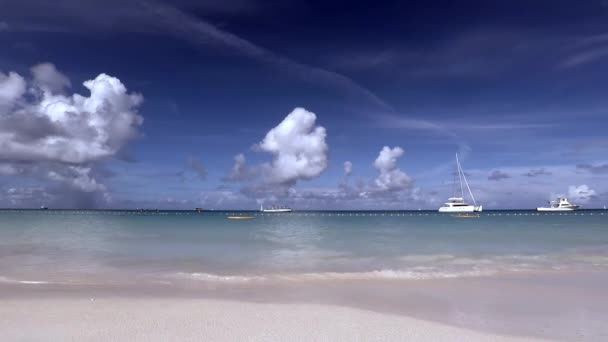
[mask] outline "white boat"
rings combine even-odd
[[[572,204],[564,197],[565,198],[558,197],[556,201],[551,201],[549,202],[550,206],[548,207],[539,207],[538,206],[537,211],[547,211],[545,212],[553,211],[551,212],[560,211],[573,211],[579,209],[579,205]]]
[[[262,212],[269,213],[280,213],[291,212],[292,210],[291,208],[283,206],[274,206],[274,205],[269,208],[264,208],[262,204],[260,207],[260,211]]]
[[[482,205],[477,205],[474,197],[467,180],[465,175],[460,164],[457,153],[456,155],[456,160],[457,172],[459,180],[460,186],[460,196],[455,195],[455,196],[449,198],[447,202],[443,206],[439,208],[439,212],[455,213],[482,212]],[[467,204],[464,198],[464,194],[463,179],[467,189],[472,200],[474,205]]]

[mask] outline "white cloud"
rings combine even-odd
[[[53,64],[45,63],[31,67],[32,77],[30,82],[17,73],[11,72],[7,75],[0,73],[0,152],[0,158],[3,162],[0,168],[0,173],[7,175],[25,175],[57,181],[79,191],[90,192],[104,192],[106,187],[94,178],[95,164],[112,157],[131,140],[138,135],[138,128],[144,120],[138,113],[138,109],[143,100],[142,95],[130,93],[119,79],[102,73],[95,78],[82,83],[90,92],[89,96],[63,94],[65,88],[71,85],[70,80],[56,69]]]
[[[18,74],[14,72],[10,72],[7,74],[0,72],[0,115],[4,115],[9,111],[15,106],[17,100],[22,97],[25,92],[26,88],[26,83],[23,77]]]
[[[404,150],[400,147],[388,148],[390,147],[384,145],[373,165],[380,171],[380,175],[376,178],[375,183],[378,190],[387,191],[392,191],[407,190],[411,188],[412,182],[411,178],[406,173],[399,169],[396,161],[404,154]]]
[[[346,176],[350,176],[352,172],[352,162],[348,161],[345,161],[344,164],[344,173]]]
[[[577,186],[573,185],[569,186],[568,191],[568,198],[575,202],[584,203],[588,203],[596,194],[596,192],[585,184]]]
[[[255,198],[259,201],[270,200],[285,203],[291,203],[300,208],[389,208],[393,209],[406,208],[410,205],[420,205],[427,201],[419,190],[413,189],[413,182],[410,177],[397,167],[397,161],[404,153],[400,147],[390,148],[385,146],[373,164],[380,172],[379,176],[371,182],[362,178],[358,179],[354,184],[349,184],[349,178],[352,173],[352,162],[348,161],[344,162],[344,179],[334,188],[301,189],[294,186],[297,179],[307,178],[291,178],[287,183],[279,183],[274,177],[257,179],[250,175],[259,175],[272,174],[276,168],[275,164],[263,164],[246,169],[244,156],[238,155],[235,159],[235,164],[230,174],[226,179],[231,180],[242,179],[243,170],[247,170],[246,185],[240,190],[243,195],[250,198]],[[291,125],[300,120],[293,120],[288,116],[282,123],[271,131],[284,137],[280,140],[295,136],[287,132],[291,132],[295,128],[285,129],[282,124]],[[324,142],[325,134],[320,134],[318,138],[322,143],[317,142],[316,146],[323,146],[312,150],[323,155],[323,168],[318,168],[318,175],[326,165],[326,152],[327,148]],[[302,126],[307,127],[306,132],[314,132],[314,117]]]
[[[50,92],[48,85],[43,86],[38,80],[32,86],[42,93],[41,97],[33,101],[27,101],[17,89],[4,94],[18,94],[17,104],[11,111],[0,116],[0,143],[3,147],[0,151],[0,158],[7,160],[34,161],[55,161],[69,163],[84,163],[111,157],[130,140],[137,135],[137,129],[143,121],[136,111],[143,99],[139,94],[128,94],[126,89],[119,79],[101,73],[94,79],[82,83],[90,92],[90,97],[75,94],[71,96],[57,95]],[[52,80],[57,86],[58,77],[53,80],[47,79],[45,84]],[[18,74],[13,79],[22,79]]]
[[[262,142],[255,146],[260,150],[271,153],[273,157],[272,162],[266,166],[267,182],[286,185],[294,185],[298,180],[311,179],[318,176],[327,168],[328,160],[327,156],[328,148],[325,140],[326,136],[326,131],[324,127],[316,126],[316,115],[302,108],[295,108],[281,123],[268,132]]]
[[[52,93],[59,93],[63,92],[64,88],[71,86],[71,82],[66,76],[59,72],[53,64],[49,63],[44,63],[33,66],[30,70],[33,76],[33,81],[35,85],[43,89]]]

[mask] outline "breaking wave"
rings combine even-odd
[[[52,283],[48,281],[34,280],[22,280],[4,277],[0,277],[0,283],[5,283],[24,284],[36,285],[39,284],[50,284]]]
[[[249,283],[273,281],[320,281],[343,280],[410,280],[443,279],[471,277],[489,276],[495,274],[495,272],[486,270],[475,270],[456,272],[445,272],[417,270],[400,270],[384,269],[380,270],[359,272],[321,272],[299,273],[285,273],[245,276],[247,275],[223,275],[207,273],[188,273],[180,272],[173,275],[176,278],[213,282],[232,283]]]

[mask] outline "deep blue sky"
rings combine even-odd
[[[435,208],[451,195],[454,154],[459,151],[476,197],[487,208],[532,208],[561,193],[588,208],[608,205],[608,95],[608,1],[422,1],[418,2],[274,1],[239,0],[215,1],[84,1],[0,0],[0,78],[14,72],[35,85],[30,67],[50,62],[72,82],[63,93],[90,96],[82,83],[104,73],[120,80],[130,92],[142,94],[144,102],[135,109],[144,122],[136,127],[137,136],[124,142],[109,155],[80,161],[1,154],[0,167],[0,206],[8,207],[49,205],[58,207],[255,208],[261,203],[285,203],[297,208],[385,208],[402,209]],[[280,182],[268,175],[277,155],[255,146],[297,106],[316,114],[315,125],[326,128],[327,164],[320,172]],[[386,169],[392,184],[378,183],[383,171],[373,164],[384,146],[403,148],[404,154],[397,156],[396,169]],[[241,179],[229,179],[235,155],[243,153],[249,173]],[[86,169],[87,181],[101,186],[83,188],[72,173]],[[352,161],[352,173],[345,176],[344,161]],[[19,101],[36,101],[27,95]],[[52,169],[63,177],[50,175]]]

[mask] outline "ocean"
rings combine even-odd
[[[608,295],[608,210],[582,210],[566,214],[525,211],[487,211],[474,218],[461,218],[429,211],[309,211],[275,214],[246,211],[144,211],[26,210],[1,210],[0,215],[0,302],[17,298],[85,298],[169,298],[204,299],[285,304],[313,303],[401,315],[491,333],[536,337],[566,341],[608,341]],[[227,216],[253,217],[235,221]]]
[[[178,283],[182,282],[247,283],[349,280],[355,281],[447,279],[550,272],[588,272],[608,270],[608,210],[582,210],[572,213],[539,213],[532,211],[486,211],[477,218],[460,218],[428,211],[339,211],[313,211],[272,214],[256,212],[212,211],[145,211],[23,210],[2,210],[0,214],[0,282],[29,283]],[[227,216],[253,216],[246,220],[230,220]]]

